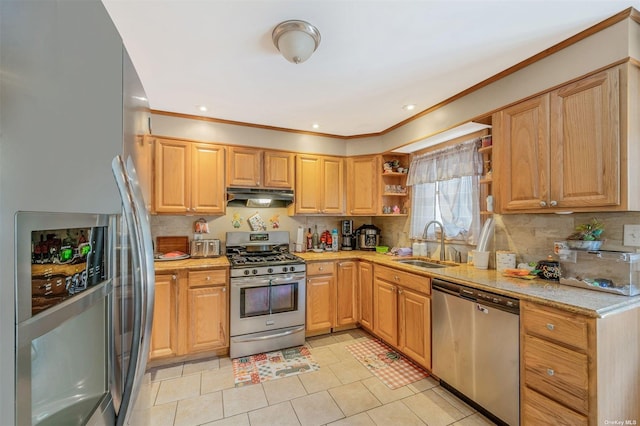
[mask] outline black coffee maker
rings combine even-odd
[[[353,225],[353,220],[341,220],[341,231],[342,239],[341,250],[351,250],[355,249],[356,245],[356,239],[354,234]]]
[[[370,224],[364,224],[357,229],[356,232],[357,249],[362,250],[374,250],[379,245],[380,235],[381,230],[374,225]]]

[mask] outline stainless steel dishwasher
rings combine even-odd
[[[434,279],[432,283],[432,371],[441,381],[441,385],[462,398],[498,424],[519,425],[519,300],[440,280]]]

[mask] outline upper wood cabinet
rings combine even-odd
[[[289,189],[293,189],[294,185],[294,155],[288,152],[253,149],[255,148],[229,147],[229,151],[227,165],[227,182],[229,187],[259,187]]]
[[[500,111],[494,117],[494,146],[498,163],[496,167],[499,176],[498,207],[502,213],[570,211],[600,211],[633,209],[636,197],[627,196],[637,184],[631,177],[639,173],[627,167],[627,153],[631,151],[627,145],[626,132],[622,132],[628,112],[635,109],[625,102],[627,90],[624,81],[637,88],[637,69],[633,68],[633,80],[627,80],[628,66],[619,66],[590,76]]]
[[[179,140],[156,138],[155,143],[154,210],[158,213],[168,213],[179,214],[186,213],[209,214],[224,214],[225,210],[224,161],[224,148],[220,146],[202,143],[197,143]]]
[[[296,165],[295,214],[324,214],[339,215],[344,214],[344,163],[342,158],[301,154],[296,156]]]
[[[380,196],[378,190],[380,186],[379,181],[382,168],[380,164],[380,156],[365,156],[361,157],[351,157],[346,159],[346,176],[347,212],[350,215],[375,215],[379,214],[379,208]]]

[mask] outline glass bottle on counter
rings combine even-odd
[[[314,232],[312,235],[312,243],[313,249],[317,249],[319,244],[319,236],[317,230],[317,225],[315,225]]]
[[[306,247],[307,251],[313,249],[313,241],[312,237],[311,228],[308,228],[308,232],[306,236]]]

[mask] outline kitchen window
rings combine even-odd
[[[416,156],[411,161],[408,184],[412,186],[412,211],[410,235],[411,239],[421,239],[425,225],[431,220],[438,220],[444,225],[445,239],[476,245],[480,229],[479,178],[482,172],[482,156],[477,152],[481,140],[477,138],[454,146]],[[435,238],[436,227],[430,227],[427,239]]]

